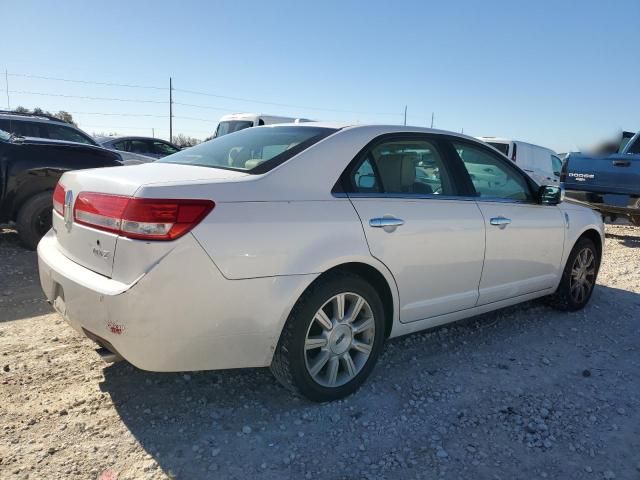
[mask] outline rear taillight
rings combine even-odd
[[[54,190],[53,197],[53,207],[56,212],[63,216],[64,214],[65,192],[64,187],[58,182]]]
[[[147,240],[172,240],[180,237],[196,226],[215,206],[214,202],[209,200],[175,199],[152,199],[138,198],[90,192],[80,192],[74,206],[74,218],[75,222],[95,228],[115,233],[129,238]]]

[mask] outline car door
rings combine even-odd
[[[458,197],[460,176],[464,174],[462,165],[449,165],[436,137],[423,134],[384,135],[373,142],[353,161],[343,184],[361,220],[371,254],[385,264],[393,274],[399,290],[401,322],[411,322],[470,308],[476,304],[484,254],[485,235],[483,219],[473,199]]]
[[[564,245],[565,219],[559,207],[539,204],[532,184],[524,172],[520,171],[509,162],[481,144],[461,139],[452,139],[452,145],[463,163],[476,192],[476,202],[483,216],[486,229],[486,245],[484,265],[480,282],[478,306],[554,288],[561,273],[561,262]]]

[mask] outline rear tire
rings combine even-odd
[[[640,213],[638,214],[629,216],[629,219],[632,224],[636,226],[640,226]],[[634,207],[636,209],[640,212],[640,198],[636,200]]]
[[[271,371],[279,382],[294,393],[317,402],[331,401],[345,397],[356,391],[372,371],[383,345],[385,332],[384,308],[378,292],[361,277],[350,273],[335,273],[321,279],[301,296],[290,314],[283,330],[271,364]]]
[[[551,306],[559,310],[566,311],[576,311],[585,307],[591,297],[596,281],[601,259],[597,249],[593,241],[587,238],[581,238],[574,246],[566,263],[559,286],[555,293],[549,297],[549,302]]]
[[[39,241],[52,226],[52,191],[47,191],[35,195],[25,202],[19,210],[16,221],[18,231],[18,235],[23,245],[30,250],[35,250]]]

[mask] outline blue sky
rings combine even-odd
[[[90,132],[113,132],[150,135],[168,137],[168,82],[171,75],[175,88],[292,106],[279,106],[175,91],[174,101],[206,108],[175,105],[174,132],[203,138],[214,130],[217,119],[227,112],[254,111],[319,119],[383,123],[402,123],[404,106],[408,104],[408,125],[428,125],[435,111],[435,127],[478,135],[506,136],[541,144],[561,152],[584,145],[620,129],[640,129],[640,63],[633,48],[638,45],[637,20],[640,16],[640,1],[469,1],[447,2],[407,1],[214,1],[109,1],[108,5],[70,0],[62,2],[18,0],[0,0],[3,40],[0,69],[8,71],[10,105],[73,111],[80,127]],[[166,89],[145,89],[95,85],[30,78],[20,74],[160,87]],[[5,75],[0,76],[0,108],[6,107]],[[132,101],[78,99],[71,96],[118,98]]]

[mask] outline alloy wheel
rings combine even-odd
[[[364,367],[371,354],[375,337],[375,321],[371,307],[363,297],[355,293],[340,293],[329,299],[315,314],[306,334],[304,348],[306,370],[315,382],[324,387],[334,388],[345,384],[352,380]]]
[[[583,248],[578,254],[575,259],[572,267],[570,281],[570,293],[573,300],[578,304],[584,302],[590,293],[594,285],[596,276],[596,264],[594,252],[589,248]]]

